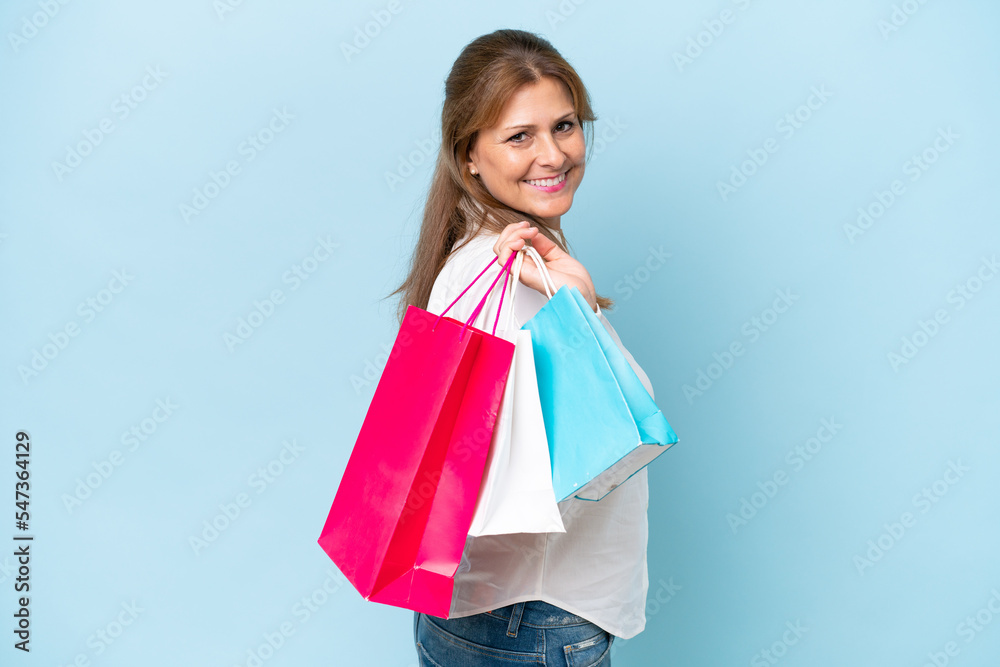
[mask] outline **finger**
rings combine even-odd
[[[526,244],[526,239],[533,239],[537,237],[539,231],[535,228],[511,228],[515,225],[510,225],[502,232],[500,237],[495,244],[493,249],[501,264],[505,263],[511,253],[516,252],[523,248]]]
[[[547,258],[548,253],[558,246],[553,241],[543,234],[539,233],[531,238],[531,245],[543,258]]]
[[[523,238],[525,234],[533,234],[536,230],[525,224],[519,223],[512,223],[514,224],[507,225],[501,232],[498,240],[501,245],[510,239],[519,237]]]
[[[530,229],[530,225],[528,225],[527,221],[522,221],[518,223],[513,223],[506,225],[500,233],[501,237],[510,236],[508,235],[516,234],[525,230]]]
[[[494,245],[494,252],[499,256],[502,248],[506,246],[510,238],[512,233],[516,231],[519,227],[517,224],[509,224],[502,229],[497,240]]]
[[[497,254],[500,265],[504,265],[511,254],[519,251],[525,247],[526,243],[526,239],[520,236],[509,239],[503,246],[502,246]]]

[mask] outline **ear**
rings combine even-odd
[[[468,159],[466,163],[466,167],[472,175],[478,174],[479,170],[478,166],[476,164],[476,160],[477,154],[475,148],[475,138],[474,136],[466,152]]]

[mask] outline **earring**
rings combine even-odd
[[[474,168],[470,168],[470,173],[474,176],[478,175],[478,171]]]

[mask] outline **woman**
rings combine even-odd
[[[499,30],[470,42],[458,57],[446,81],[441,148],[408,278],[393,294],[403,292],[399,312],[400,322],[409,303],[439,315],[495,255],[499,259],[482,278],[488,286],[511,254],[529,243],[538,251],[557,287],[576,286],[615,340],[651,395],[652,387],[601,311],[614,302],[598,294],[587,270],[568,253],[560,224],[583,178],[586,159],[585,129],[592,134],[593,115],[586,90],[575,71],[545,39],[520,30]],[[648,581],[646,564],[648,487],[645,468],[598,502],[569,499],[559,504],[566,533],[469,536],[455,580],[450,620],[414,613],[414,638],[422,667],[530,664],[608,667],[613,637],[631,638],[644,629]],[[528,321],[547,301],[538,268],[525,259],[513,307],[506,298],[504,309],[512,307],[518,326]],[[472,325],[489,332],[496,314],[499,284]],[[468,319],[479,299],[465,298],[454,305],[448,315],[460,320]]]

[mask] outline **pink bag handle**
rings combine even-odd
[[[479,302],[476,308],[466,322],[460,334],[459,340],[462,340],[465,331],[476,318],[484,306],[493,288],[500,277],[509,272],[511,264],[517,253],[512,253],[507,261]],[[498,257],[494,257],[487,265],[456,298],[438,317],[432,330],[436,329],[437,325],[445,314],[472,286],[493,264],[494,262],[498,262]],[[492,332],[494,336],[499,318],[503,300],[506,289],[507,281],[505,280]]]

